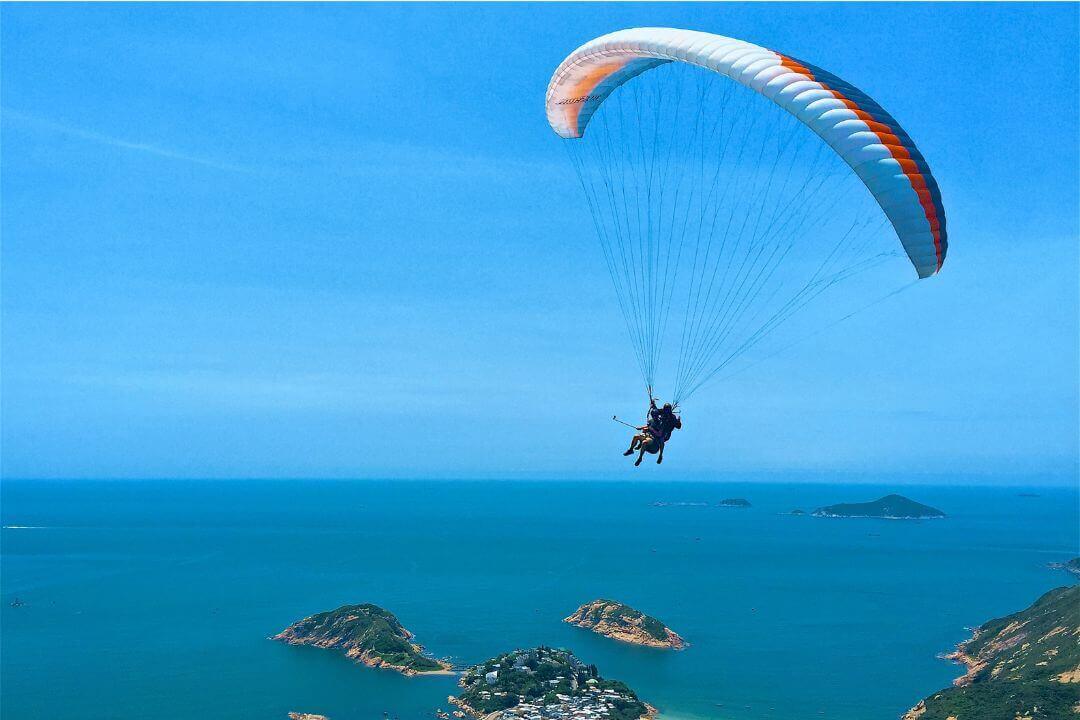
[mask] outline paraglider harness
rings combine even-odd
[[[649,389],[649,405],[648,418],[644,426],[636,426],[619,419],[616,414],[611,418],[617,422],[640,432],[649,439],[645,445],[645,451],[655,455],[670,437],[671,430],[665,430],[662,426],[654,425],[653,412],[658,410],[655,398]],[[671,412],[677,421],[681,419],[675,414],[678,404],[673,402]],[[678,422],[674,427],[679,427],[682,422]]]

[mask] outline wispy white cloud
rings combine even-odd
[[[0,108],[0,115],[6,120],[41,129],[49,130],[103,145],[145,153],[173,160],[195,164],[224,171],[245,173],[252,172],[251,168],[148,143],[133,141],[61,123],[7,108]]]

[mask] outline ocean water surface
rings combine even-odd
[[[361,667],[330,651],[282,645],[266,639],[297,618],[350,603],[373,602],[393,611],[431,652],[467,664],[516,647],[543,644],[570,648],[609,677],[623,679],[667,718],[889,720],[960,673],[936,655],[968,636],[964,628],[1020,609],[1070,578],[1045,566],[1078,554],[1077,492],[1073,489],[972,488],[816,484],[511,482],[507,481],[143,481],[6,481],[2,483],[0,704],[5,717],[59,720],[234,718],[283,719],[289,710],[324,713],[334,720],[430,718],[456,688],[453,677],[412,677]],[[690,649],[674,652],[627,646],[560,622],[580,604],[600,596],[617,599],[656,615],[691,642]],[[946,520],[914,522],[799,517],[782,513],[838,502],[870,500],[894,490],[948,512]],[[749,509],[716,507],[726,497],[747,497]]]

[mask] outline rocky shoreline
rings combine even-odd
[[[1080,584],[1048,591],[1026,610],[988,621],[972,631],[971,637],[940,657],[965,666],[965,673],[954,680],[951,686],[926,697],[901,716],[903,720],[948,720],[952,718],[988,720],[1015,720],[1019,718],[1071,718],[1080,706],[1076,701],[1080,696],[1080,591]]]
[[[429,670],[419,671],[404,665],[391,663],[367,650],[355,648],[343,649],[344,654],[349,658],[371,668],[396,671],[407,676],[444,674],[448,675],[455,674],[451,665],[441,660],[431,659],[442,667],[437,670]],[[341,649],[339,642],[335,640],[312,640],[288,634],[288,628],[271,639],[295,646],[304,645],[329,649]],[[412,645],[418,652],[422,652],[423,648],[416,644]]]
[[[955,650],[941,655],[942,659],[961,665],[965,668],[964,674],[954,679],[952,683],[954,687],[963,687],[969,685],[983,669],[987,666],[987,662],[967,654],[964,649],[968,644],[978,639],[977,629],[970,640],[960,644]]]
[[[463,700],[452,695],[447,697],[447,702],[459,708],[463,713],[482,720],[495,720],[499,715],[501,711],[496,711],[485,714],[474,708]]]
[[[348,657],[369,667],[396,671],[408,676],[435,674],[453,674],[452,666],[448,662],[425,656],[423,647],[413,641],[414,635],[400,624],[393,614],[373,604],[342,606],[336,610],[313,615],[292,624],[270,639],[292,645],[304,645],[340,651]]]

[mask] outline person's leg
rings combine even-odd
[[[635,466],[639,466],[643,459],[643,457],[649,446],[648,440],[643,437],[640,443],[639,448],[639,453],[637,458],[635,462]]]
[[[663,460],[663,455],[665,443],[661,443],[658,453],[657,464],[661,464]]]

